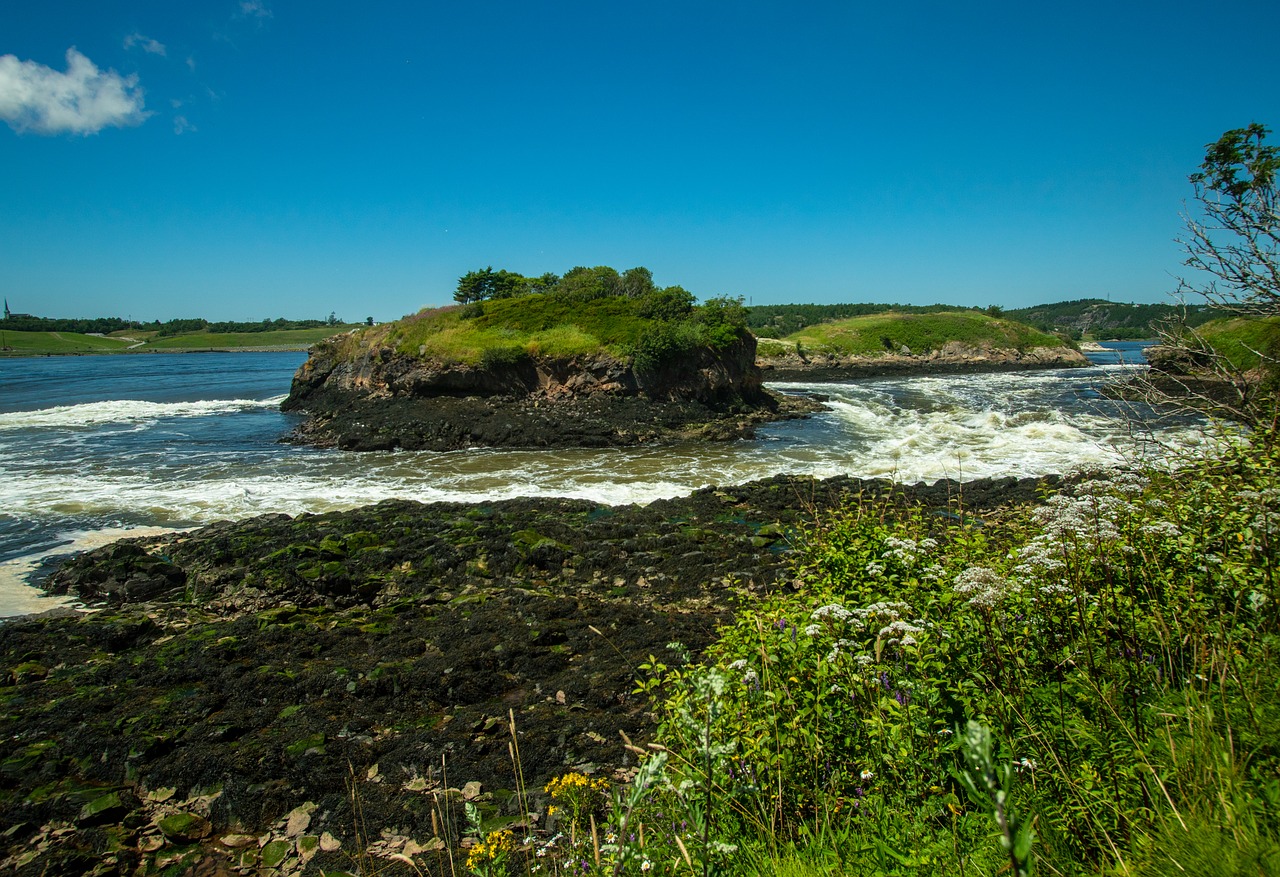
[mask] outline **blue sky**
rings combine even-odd
[[[124,2],[7,3],[0,22],[0,253],[0,289],[16,311],[52,316],[242,319],[324,317],[389,319],[450,300],[458,275],[488,265],[534,275],[580,265],[647,266],[660,284],[681,284],[700,296],[743,295],[752,303],[870,301],[1018,306],[1085,297],[1159,302],[1177,284],[1179,219],[1206,142],[1252,121],[1280,126],[1275,35],[1280,32],[1280,3],[1268,2],[1030,3],[697,2],[339,3],[322,0],[211,0]]]

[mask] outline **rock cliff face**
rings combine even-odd
[[[938,349],[917,355],[904,351],[870,357],[816,353],[789,353],[785,355],[760,358],[759,363],[765,380],[837,381],[854,378],[933,373],[968,373],[1085,367],[1089,365],[1087,358],[1077,350],[1066,347],[1035,347],[1024,350],[971,346],[953,341]]]
[[[722,349],[698,348],[641,369],[606,353],[562,359],[538,356],[499,357],[484,365],[469,365],[407,355],[386,347],[357,346],[342,335],[316,345],[294,378],[291,391],[281,408],[311,415],[293,436],[300,442],[355,450],[416,449],[444,450],[476,446],[534,447],[627,445],[664,438],[695,436],[724,439],[747,435],[755,424],[781,416],[779,401],[762,389],[760,372],[755,363],[755,338],[743,331],[737,341]]]

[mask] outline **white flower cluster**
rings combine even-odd
[[[858,651],[862,645],[859,642],[843,638],[836,640],[833,644],[832,648],[824,658],[829,663],[834,662],[842,653],[852,653]]]
[[[881,555],[882,559],[895,561],[908,571],[916,566],[924,555],[938,548],[938,543],[933,538],[926,538],[918,542],[908,538],[887,537],[884,542],[886,549]]]
[[[874,658],[865,652],[866,644],[847,636],[867,629],[877,629],[877,655],[882,644],[909,646],[918,644],[918,635],[925,631],[927,624],[923,619],[904,620],[903,615],[911,611],[907,603],[893,601],[882,601],[863,607],[851,609],[839,604],[828,604],[811,611],[812,622],[803,629],[805,635],[814,639],[828,633],[832,638],[830,648],[825,657],[826,662],[832,662],[844,655],[851,655],[855,662],[864,666],[873,662]]]
[[[1076,544],[1087,542],[1095,545],[1120,539],[1122,535],[1117,525],[1121,517],[1133,509],[1132,504],[1116,496],[1086,493],[1075,497],[1059,494],[1049,498],[1044,505],[1035,509],[1033,515],[1043,528],[1044,534],[1065,542]]]
[[[915,635],[924,632],[923,622],[914,624],[901,620],[896,620],[885,626],[877,633],[877,638],[891,644],[899,644],[904,647],[918,644]]]
[[[853,610],[853,616],[866,623],[873,623],[897,620],[904,613],[910,611],[910,606],[904,602],[896,601],[880,601],[864,607]]]
[[[1141,531],[1147,535],[1162,539],[1175,539],[1181,535],[1182,531],[1172,522],[1163,520],[1150,522],[1142,526]]]
[[[973,566],[967,568],[956,576],[952,586],[955,593],[968,597],[968,602],[972,605],[990,609],[996,607],[1008,597],[1020,590],[1016,583],[989,568],[980,566]]]
[[[811,618],[816,621],[821,619],[830,618],[839,621],[846,621],[854,616],[852,612],[841,604],[832,603],[819,607],[811,612]]]

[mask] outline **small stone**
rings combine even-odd
[[[320,836],[319,843],[320,849],[325,852],[335,852],[341,849],[341,842],[329,832],[325,832]]]
[[[162,848],[165,842],[163,837],[159,835],[149,835],[144,837],[139,841],[138,848],[140,852],[145,854],[154,852]]]
[[[416,777],[403,786],[405,790],[415,792],[423,792],[427,790],[428,786],[426,779],[420,777]]]
[[[167,787],[154,790],[148,793],[147,798],[149,802],[156,803],[162,803],[173,798],[176,793],[176,789]]]
[[[310,825],[312,811],[316,808],[316,804],[304,804],[289,813],[285,832],[288,837],[295,838],[303,834]]]
[[[379,764],[375,764],[367,770],[366,775],[367,780],[374,781],[379,777]]]
[[[462,789],[462,796],[465,801],[473,801],[480,797],[482,785],[479,781],[472,781],[465,784]]]
[[[243,848],[259,844],[258,838],[252,835],[242,834],[229,834],[220,838],[220,843],[228,848],[235,849]]]
[[[304,865],[320,851],[320,838],[314,835],[308,835],[299,838],[297,842],[297,854]]]
[[[562,690],[558,690],[555,695],[556,703],[562,705],[567,702],[566,693]]]

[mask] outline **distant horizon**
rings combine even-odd
[[[53,320],[81,320],[116,319],[143,324],[159,323],[163,324],[171,321],[203,319],[211,323],[225,322],[258,323],[280,319],[291,321],[325,321],[328,315],[284,314],[261,318],[211,317],[205,314],[187,313],[166,317],[136,317],[125,314],[43,314],[20,310],[10,300],[8,304],[13,316]],[[853,300],[831,302],[797,301],[751,303],[744,298],[743,304],[748,307],[822,306],[827,307],[879,305],[889,307],[949,307],[968,310],[988,310],[991,304],[959,304],[944,302],[898,302],[870,300],[861,301]],[[1004,312],[1016,311],[1089,301],[1098,301],[1116,305],[1136,306],[1166,305],[1179,307],[1183,303],[1172,300],[1151,302],[1120,301],[1094,296],[1083,296],[1075,298],[1047,301],[1016,307],[997,306]],[[376,323],[388,323],[410,316],[426,308],[458,305],[452,299],[445,303],[425,306],[389,319],[382,319],[368,314],[353,318],[334,311],[339,323],[348,325],[363,324],[370,315]],[[1202,303],[1186,302],[1192,307]]]
[[[0,37],[0,289],[26,311],[123,314],[139,320],[204,311],[214,319],[261,320],[261,309],[368,316],[384,321],[450,301],[457,277],[484,264],[532,274],[584,265],[647,266],[661,285],[679,284],[702,298],[740,295],[754,304],[876,301],[1010,309],[1083,298],[1163,303],[1185,269],[1176,240],[1196,204],[1188,179],[1223,132],[1255,122],[1280,127],[1272,36],[1280,30],[1280,5],[1270,0],[1223,0],[1210,16],[1196,3],[1030,5],[1003,0],[963,5],[932,0],[896,5],[824,0],[793,7],[767,1],[691,4],[663,0],[636,6],[591,3],[371,4],[357,8],[327,0],[127,0],[118,4],[14,4]]]

